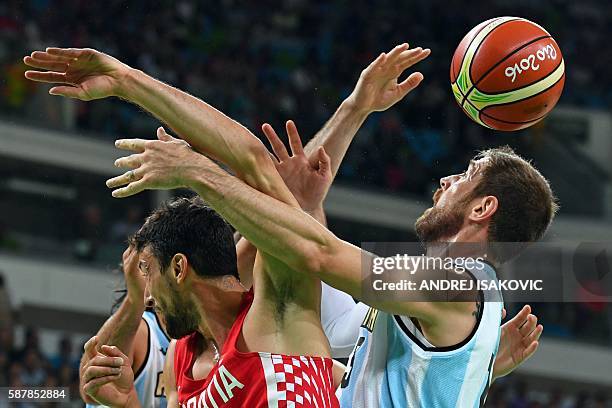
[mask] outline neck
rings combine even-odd
[[[242,292],[230,292],[208,286],[198,282],[195,286],[192,296],[200,318],[200,323],[198,327],[198,332],[205,338],[215,343],[220,352],[226,340],[228,334],[235,321],[238,314],[242,300]]]
[[[458,233],[452,236],[442,238],[430,243],[426,243],[427,252],[427,256],[474,257],[482,256],[487,253],[487,247],[488,243],[487,234],[487,230],[482,228],[476,228],[466,227],[461,229]]]

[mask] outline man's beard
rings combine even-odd
[[[177,292],[173,294],[173,304],[163,310],[163,319],[166,325],[166,330],[169,336],[174,339],[179,339],[194,332],[198,329],[199,318],[195,304],[189,300],[178,300],[182,298],[180,296]]]
[[[424,243],[438,242],[443,239],[448,239],[456,235],[463,227],[465,206],[462,201],[447,208],[433,207],[428,209],[419,217],[415,223],[415,230],[418,237]]]

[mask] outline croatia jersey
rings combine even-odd
[[[480,298],[485,300],[481,304],[476,326],[469,337],[459,344],[449,347],[434,347],[425,337],[409,317],[388,314],[371,308],[366,316],[339,391],[341,407],[368,408],[410,407],[415,408],[477,407],[483,406],[492,376],[492,370],[500,339],[503,302],[499,291],[480,291]],[[496,280],[495,271],[486,263],[482,271],[471,271],[474,279]]]
[[[148,335],[148,340],[146,356],[140,369],[135,375],[134,384],[138,397],[142,407],[165,408],[167,405],[162,377],[166,355],[170,340],[163,330],[154,312],[150,311],[144,311],[142,318],[147,325]],[[87,408],[99,406],[87,404]]]
[[[200,334],[194,333],[177,341],[175,349],[174,365],[179,404],[183,408],[191,408],[208,407],[212,408],[231,407],[247,407],[251,408],[266,407],[282,408],[289,407],[323,407],[338,408],[339,404],[334,394],[332,370],[333,363],[330,358],[303,356],[292,356],[261,352],[240,352],[235,345],[241,332],[244,320],[252,303],[253,296],[251,291],[244,296],[240,311],[223,345],[219,360],[205,379],[195,380],[191,375],[193,364],[197,357],[196,352]]]

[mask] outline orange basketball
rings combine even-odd
[[[451,86],[456,100],[469,117],[481,125],[497,130],[510,131],[526,128],[543,119],[557,103],[563,89],[565,78],[564,60],[558,45],[548,32],[538,25],[523,18],[511,17],[500,17],[483,22],[472,29],[462,40],[454,53],[450,68]]]

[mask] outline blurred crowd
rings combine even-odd
[[[488,18],[505,15],[525,16],[546,27],[561,45],[568,68],[562,103],[605,109],[612,103],[611,79],[607,72],[612,53],[601,52],[611,28],[612,3],[592,0],[577,2],[562,0],[544,2],[494,0],[472,7],[440,1],[308,1],[304,0],[243,2],[239,1],[118,1],[94,2],[71,0],[8,0],[0,3],[0,105],[3,113],[27,117],[29,122],[66,125],[66,119],[59,110],[59,99],[47,96],[44,90],[23,79],[23,55],[46,46],[93,47],[111,54],[123,61],[208,101],[259,134],[259,126],[266,120],[279,127],[289,118],[296,120],[303,137],[309,138],[321,127],[352,88],[361,70],[377,55],[404,41],[433,49],[429,60],[419,66],[427,78],[421,88],[388,113],[373,116],[366,124],[340,170],[340,181],[400,192],[429,195],[432,184],[445,172],[457,170],[474,151],[503,140],[524,149],[525,141],[514,135],[498,135],[470,122],[456,105],[450,91],[448,70],[454,48],[471,27]],[[112,137],[123,135],[153,137],[155,122],[131,105],[115,100],[76,104],[73,124],[77,129],[105,133]]]
[[[486,407],[495,408],[612,408],[612,394],[599,391],[583,391],[575,392],[564,390],[560,387],[546,390],[548,387],[536,386],[523,379],[518,380],[514,377],[509,377],[496,381],[493,385],[487,399]]]
[[[73,340],[69,334],[65,334],[59,339],[56,351],[50,355],[45,355],[41,348],[38,330],[34,327],[25,328],[21,341],[18,345],[15,339],[15,334],[17,323],[14,318],[14,311],[11,306],[10,298],[1,271],[0,273],[0,388],[9,387],[17,389],[27,387],[67,387],[73,401],[62,406],[70,406],[81,407],[78,388],[79,349],[73,347]],[[10,407],[23,408],[30,408],[44,406],[55,407],[60,405],[56,403],[40,404],[21,402],[11,404]],[[8,407],[4,403],[0,397],[0,408]]]

